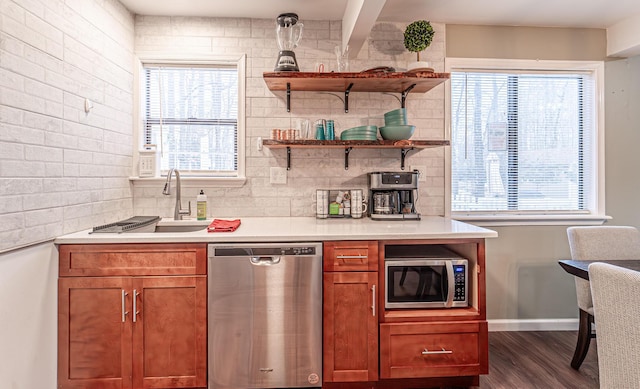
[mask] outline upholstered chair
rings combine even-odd
[[[572,260],[607,260],[640,259],[640,233],[636,228],[629,226],[583,226],[579,227],[568,227],[567,232]],[[588,352],[592,331],[592,325],[594,318],[593,305],[589,281],[575,277],[577,300],[579,311],[579,324],[577,344],[571,363],[572,368],[578,370]]]
[[[594,263],[589,266],[589,275],[595,315],[597,322],[597,347],[600,389],[636,389],[640,387],[640,272],[627,269],[604,263]]]

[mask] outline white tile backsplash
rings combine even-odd
[[[284,92],[271,92],[264,83],[263,72],[273,72],[278,50],[275,35],[275,21],[270,19],[233,19],[136,16],[135,31],[135,51],[171,55],[185,52],[222,55],[247,54],[246,107],[246,184],[239,188],[221,188],[201,185],[208,197],[208,217],[278,216],[314,216],[315,188],[367,188],[367,172],[385,170],[400,171],[400,150],[355,149],[351,151],[348,170],[344,170],[344,149],[292,149],[292,168],[287,173],[287,184],[269,184],[270,166],[286,167],[286,150],[264,148],[258,152],[256,145],[257,137],[268,138],[272,128],[294,128],[300,118],[334,118],[338,135],[342,129],[365,124],[383,125],[383,113],[401,106],[395,97],[379,93],[350,93],[348,114],[344,112],[343,97],[313,92],[292,91],[290,114],[286,110]],[[415,59],[415,54],[406,51],[401,41],[405,25],[397,23],[378,23],[357,57],[350,60],[350,71],[356,71],[382,65],[402,68]],[[327,71],[336,70],[334,48],[341,40],[341,22],[302,20],[304,24],[303,39],[295,50],[301,71],[314,71],[317,63],[323,63]],[[426,215],[444,215],[444,148],[413,150],[406,159],[407,169],[411,164],[425,166],[429,169],[427,182],[421,185],[418,210]],[[440,86],[425,94],[409,94],[407,105],[410,123],[417,125],[415,139],[444,139],[444,89]],[[155,188],[134,185],[134,212],[172,217],[176,198],[162,196],[162,183]],[[437,34],[425,57],[441,72],[444,68],[444,24],[433,24]],[[191,200],[193,206],[200,187],[190,186],[182,191],[184,202]]]
[[[378,93],[352,93],[349,98],[349,113],[345,113],[341,97],[313,92],[292,92],[291,113],[286,112],[284,93],[269,91],[261,74],[272,71],[278,52],[273,19],[134,16],[117,0],[32,0],[28,1],[4,1],[0,13],[0,184],[0,251],[137,214],[172,216],[175,198],[162,195],[162,183],[155,188],[139,187],[127,180],[132,173],[134,132],[133,57],[135,52],[236,55],[247,55],[246,106],[246,185],[224,188],[202,185],[209,198],[208,217],[285,216],[313,216],[315,188],[367,188],[366,172],[384,170],[400,171],[400,150],[354,149],[350,154],[348,171],[344,169],[344,149],[292,149],[292,169],[287,172],[287,185],[269,184],[269,167],[286,165],[285,149],[256,149],[258,137],[268,138],[272,128],[294,128],[300,118],[334,118],[337,132],[353,126],[383,123],[383,112],[400,107],[396,97]],[[382,65],[403,68],[416,57],[402,48],[403,23],[377,23],[357,58],[350,59],[351,72]],[[341,42],[341,21],[303,21],[306,27],[299,47],[295,50],[302,71],[312,71],[322,62],[327,71],[336,70],[334,47]],[[421,185],[419,209],[425,215],[444,214],[444,148],[410,151],[406,164],[427,166],[427,181]],[[444,88],[440,86],[425,94],[410,94],[407,103],[409,121],[417,126],[415,139],[444,139]],[[435,23],[436,37],[424,56],[440,72],[444,66],[444,25]],[[193,209],[200,186],[190,185],[182,189],[184,202],[191,200]],[[89,114],[84,111],[85,98],[94,104]]]
[[[133,127],[133,63],[134,17],[116,0],[32,0],[28,1],[3,1],[0,10],[0,223],[0,251],[52,238],[56,236],[132,215],[132,194],[127,177],[131,174]],[[93,102],[94,108],[88,115],[83,109],[86,97]],[[104,177],[116,177],[118,181]]]

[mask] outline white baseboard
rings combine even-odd
[[[498,319],[494,320],[488,320],[488,328],[489,332],[509,331],[577,331],[578,327],[578,319]]]

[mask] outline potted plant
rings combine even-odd
[[[418,20],[408,25],[405,30],[404,35],[404,45],[407,50],[417,53],[417,61],[413,62],[408,65],[408,70],[414,70],[418,69],[429,68],[429,63],[425,61],[420,61],[420,52],[425,50],[431,43],[435,32],[429,21],[423,20]]]

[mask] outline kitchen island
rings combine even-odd
[[[202,388],[213,385],[210,376],[207,384],[207,253],[210,243],[233,245],[249,243],[322,242],[323,251],[322,290],[323,370],[308,376],[311,387],[336,388],[414,388],[438,386],[471,386],[479,384],[479,375],[488,373],[488,335],[485,307],[485,238],[498,237],[496,232],[447,218],[431,217],[409,221],[379,221],[368,219],[330,219],[273,217],[269,218],[242,218],[240,227],[234,232],[207,232],[206,227],[211,221],[162,219],[159,224],[165,232],[93,233],[87,230],[56,238],[60,257],[59,306],[59,356],[58,383],[60,388],[127,387]],[[419,254],[438,246],[468,259],[467,302],[464,307],[416,308],[391,309],[385,306],[386,289],[385,258],[407,250]],[[191,224],[201,228],[190,232],[170,232]],[[119,320],[102,320],[117,314]]]

